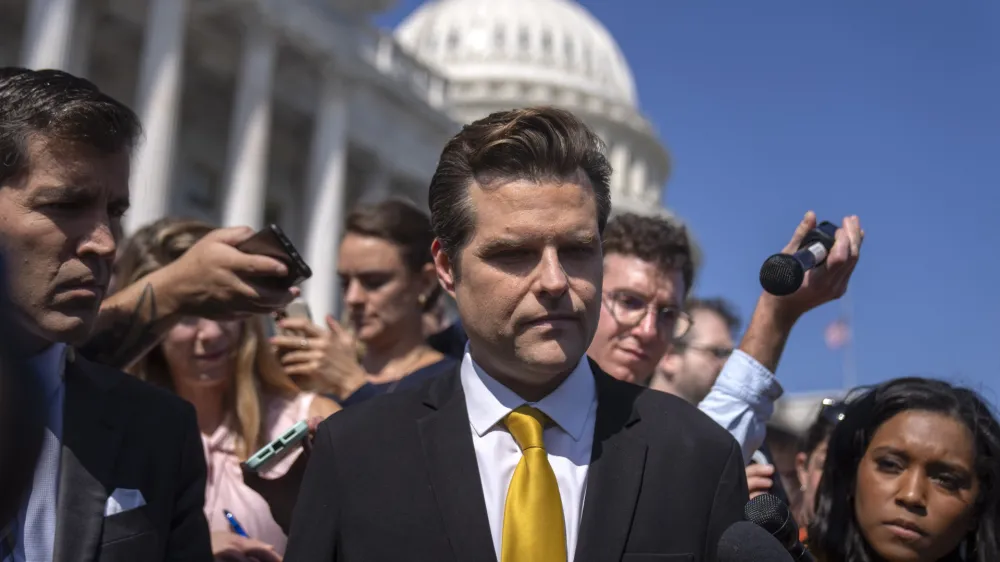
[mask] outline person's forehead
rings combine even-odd
[[[516,180],[505,182],[497,182],[484,188],[475,183],[469,187],[469,197],[472,208],[477,237],[502,235],[511,236],[530,236],[537,231],[541,233],[582,227],[584,222],[596,229],[596,197],[588,182],[569,179],[561,181],[546,181]],[[584,216],[589,220],[581,221]]]
[[[127,190],[128,182],[130,153],[125,149],[110,153],[84,143],[59,140],[33,135],[27,145],[27,162],[26,177],[41,181],[39,187],[49,187],[44,180],[58,179],[61,184],[68,183],[81,188],[111,188],[117,190]]]
[[[346,272],[379,271],[390,270],[402,266],[402,258],[399,248],[391,242],[377,237],[352,233],[348,233],[344,238],[341,244],[341,250],[338,262],[338,271],[342,273]]]
[[[716,312],[712,310],[702,308],[698,308],[690,311],[693,322],[691,330],[691,336],[699,338],[715,340],[723,340],[712,343],[719,343],[732,342],[732,337],[724,319]]]
[[[661,304],[678,304],[684,297],[683,275],[679,269],[664,270],[657,265],[635,256],[612,253],[604,256],[604,288],[608,291],[625,290],[635,292],[647,298],[654,298]]]

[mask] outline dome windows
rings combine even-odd
[[[459,33],[457,29],[451,29],[448,33],[446,42],[447,50],[453,52],[457,50],[460,44],[460,37]]]
[[[506,28],[502,25],[496,25],[493,32],[493,40],[494,46],[497,50],[502,51],[504,50],[506,43]]]
[[[526,27],[520,27],[518,35],[518,44],[519,48],[522,52],[526,52],[530,49],[531,43],[530,30]]]
[[[553,39],[551,30],[547,29],[543,31],[541,38],[541,43],[543,54],[547,56],[551,56],[553,49]]]

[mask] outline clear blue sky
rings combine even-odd
[[[1000,260],[990,254],[1000,249],[1000,3],[993,0],[839,0],[831,2],[792,0],[581,0],[618,41],[635,74],[641,105],[671,151],[675,163],[664,201],[690,224],[707,257],[695,292],[732,299],[747,320],[760,291],[757,276],[762,260],[785,244],[806,209],[837,222],[847,214],[859,214],[867,237],[850,289],[858,380],[863,384],[911,374],[948,378],[981,389],[994,404],[1000,403]],[[802,319],[793,334],[777,374],[789,393],[841,387],[841,355],[825,348],[822,330],[842,309],[831,303]],[[417,6],[420,0],[402,0],[376,21],[392,28]]]

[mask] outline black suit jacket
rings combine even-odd
[[[208,526],[203,512],[206,472],[204,453],[193,407],[181,399],[115,369],[92,363],[78,357],[66,364],[62,446],[54,562],[140,562],[176,561],[207,562],[212,560]],[[140,490],[146,506],[104,517],[107,498],[118,488]]]
[[[410,392],[387,395],[339,412],[321,424],[293,518],[285,562],[426,561],[484,562],[496,561],[458,365],[451,371]],[[732,436],[691,405],[678,398],[613,379],[591,362],[596,381],[598,405],[592,456],[575,560],[579,562],[644,561],[685,562],[714,561],[718,538],[731,523],[741,520],[748,493],[741,451]]]

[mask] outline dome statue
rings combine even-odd
[[[670,158],[652,127],[640,111],[633,74],[618,45],[606,28],[575,0],[430,0],[413,12],[394,32],[399,44],[446,77],[445,107],[459,122],[468,122],[499,110],[532,105],[553,105],[569,109],[586,121],[607,144],[610,162],[614,170],[611,186],[614,210],[659,215],[663,190],[670,171]]]

